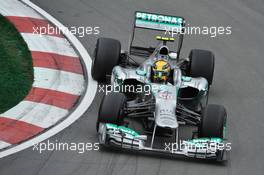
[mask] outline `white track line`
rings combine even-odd
[[[1,0],[0,10],[2,15],[5,16],[13,16],[24,17],[28,17],[40,19],[44,19],[41,15],[37,14],[33,9],[27,8],[29,7],[21,3],[18,3],[18,0]]]
[[[22,36],[26,42],[29,48],[29,50],[34,51],[48,52],[58,54],[67,56],[78,57],[74,50],[68,41],[64,38],[56,37],[47,35],[43,35],[28,33],[22,33]]]
[[[85,93],[82,98],[82,100],[79,104],[77,108],[64,120],[59,124],[48,130],[42,134],[23,143],[0,152],[0,158],[1,158],[20,151],[32,146],[33,145],[45,140],[52,136],[61,131],[70,125],[83,115],[83,114],[91,104],[96,94],[97,88],[97,82],[92,79],[91,74],[91,70],[92,60],[90,56],[86,50],[77,38],[69,32],[68,32],[64,34],[66,37],[76,49],[80,55],[83,61],[83,64],[86,69],[88,76],[87,80],[88,82],[87,88]],[[22,2],[23,2],[41,14],[47,19],[53,23],[56,26],[60,28],[64,28],[66,27],[46,12],[28,0],[22,0]],[[2,4],[5,0],[0,0]]]
[[[39,103],[27,101],[23,101],[18,104],[18,105],[2,114],[0,115],[7,118],[21,121],[34,125],[38,126],[42,128],[47,128],[54,125],[68,114],[68,110],[67,110],[50,105]]]
[[[64,71],[46,68],[36,67],[34,67],[34,80],[33,87],[45,88],[46,89],[54,90],[71,94],[75,95],[79,95],[83,92],[84,88],[84,76],[79,74]]]
[[[6,148],[7,147],[11,145],[11,144],[8,143],[3,141],[0,141],[0,149]]]

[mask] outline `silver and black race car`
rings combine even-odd
[[[104,96],[99,109],[97,124],[96,124],[99,137],[99,141],[101,145],[141,151],[148,151],[166,153],[173,155],[181,155],[189,157],[208,159],[212,159],[220,161],[225,160],[227,142],[226,139],[226,124],[227,116],[225,108],[219,105],[207,104],[210,86],[212,85],[214,70],[214,55],[211,51],[197,49],[191,50],[188,58],[180,58],[180,52],[183,40],[183,33],[185,21],[182,17],[172,16],[141,12],[135,12],[135,19],[132,34],[129,44],[129,48],[127,52],[121,51],[121,45],[118,40],[107,38],[99,38],[97,41],[92,68],[92,77],[99,82],[106,83],[110,78],[112,92]],[[147,29],[162,32],[163,36],[155,36],[159,43],[156,47],[149,47],[133,46],[135,31],[138,28],[145,30]],[[169,48],[168,43],[172,44],[176,40],[178,41],[176,52]],[[176,38],[168,36],[168,31],[175,31],[176,28],[179,33]]]

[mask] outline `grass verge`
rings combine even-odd
[[[33,81],[33,70],[31,54],[25,42],[19,33],[13,25],[6,19],[0,15],[0,114],[7,110],[11,108],[17,104],[24,99],[24,98],[28,93],[31,88]]]

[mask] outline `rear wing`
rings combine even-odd
[[[162,31],[164,31],[164,34],[169,33],[173,31],[175,35],[175,33],[179,33],[178,47],[177,52],[176,50],[178,57],[182,46],[183,36],[182,32],[180,32],[184,30],[185,21],[183,17],[177,16],[158,14],[153,13],[136,11],[134,19],[133,28],[128,49],[130,54],[132,54],[142,56],[148,56],[156,49],[154,48],[145,48],[143,47],[133,46],[135,31],[137,28],[144,29]]]
[[[135,20],[134,27],[138,28],[142,28],[155,30],[164,31],[172,31],[170,30],[178,31],[182,30],[182,29],[184,25],[184,18],[177,16],[172,16],[157,14],[152,13],[140,12],[136,11],[138,12],[135,12]]]

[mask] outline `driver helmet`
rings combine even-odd
[[[167,61],[163,60],[157,60],[157,62],[156,60],[152,66],[152,81],[156,83],[166,83],[168,80],[171,70],[170,64]]]

